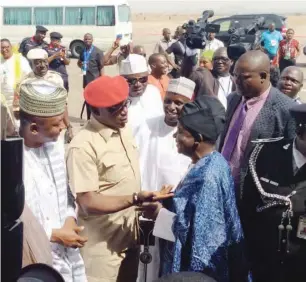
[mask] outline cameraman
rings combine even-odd
[[[216,33],[215,33],[209,32],[211,33],[208,33],[206,45],[204,49],[202,50],[201,55],[201,56],[205,56],[211,59],[213,55],[216,50],[222,47],[224,47],[224,43],[221,41],[215,38]]]
[[[173,68],[171,72],[168,74],[173,78],[179,78],[180,76],[180,69],[182,65],[184,59],[186,55],[186,39],[185,34],[186,30],[182,27],[178,27],[175,33],[175,38],[177,38],[177,41],[175,42],[169,47],[165,50],[162,49],[162,46],[160,46],[162,50],[161,50],[164,55],[165,55],[168,62]],[[169,55],[172,54],[173,52],[174,58],[174,63],[172,60]]]

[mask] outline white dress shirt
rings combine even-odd
[[[293,143],[293,165],[295,174],[297,173],[300,168],[304,165],[305,165],[306,161],[306,157],[296,148],[295,140]]]

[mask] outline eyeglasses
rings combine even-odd
[[[121,103],[111,107],[107,108],[107,110],[108,110],[110,114],[114,115],[121,111],[124,107],[129,107],[131,103],[131,101],[132,100],[128,99],[127,100]]]
[[[148,80],[148,76],[144,76],[146,77],[137,78],[139,79],[135,78],[126,78],[126,82],[127,81],[129,85],[134,85],[138,82],[142,83],[143,84],[147,82]]]
[[[230,61],[230,59],[226,57],[215,57],[214,56],[213,61],[219,61],[220,59],[221,62],[226,63]]]

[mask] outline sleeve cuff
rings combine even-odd
[[[68,206],[66,217],[75,217],[73,218],[77,219],[77,217],[75,209],[72,207]]]
[[[51,243],[52,230],[54,230],[50,227],[46,227],[45,230],[47,237]]]

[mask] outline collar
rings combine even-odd
[[[60,47],[56,47],[51,43],[47,46],[51,49],[60,49]]]
[[[34,35],[31,39],[31,41],[37,43],[41,43],[39,42],[35,39],[35,37]]]
[[[300,96],[297,94],[294,98],[293,96],[293,100],[298,103],[302,103],[301,100]]]
[[[296,140],[294,140],[293,145],[293,156],[294,162],[297,168],[300,169],[304,164],[305,166],[306,161],[306,157],[299,151],[298,150],[296,147]]]
[[[85,50],[87,51],[92,50],[90,49],[94,47],[92,43],[87,49],[87,46],[85,46]]]
[[[174,40],[172,39],[168,40],[170,41],[165,40],[165,38],[163,38],[162,37],[161,42],[166,43],[170,43],[170,42]]]
[[[267,90],[263,92],[260,96],[252,98],[247,100],[244,98],[243,97],[243,102],[246,102],[247,108],[251,107],[259,102],[259,101],[266,100],[270,92],[271,88],[271,83]]]
[[[118,134],[118,131],[111,128],[101,123],[95,119],[93,115],[92,115],[90,119],[89,123],[102,137],[107,143],[113,134]]]

